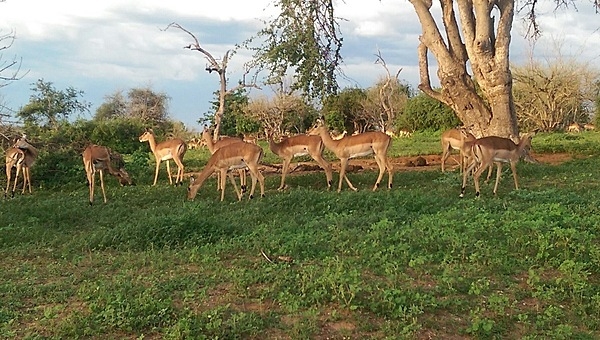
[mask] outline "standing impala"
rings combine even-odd
[[[506,162],[510,164],[514,180],[515,187],[518,191],[518,182],[516,170],[516,164],[522,156],[527,162],[538,162],[530,156],[531,140],[534,134],[525,134],[520,139],[518,144],[507,138],[491,136],[480,138],[473,142],[471,151],[472,153],[472,161],[468,168],[463,172],[463,182],[460,197],[464,196],[465,189],[468,174],[474,169],[476,170],[473,176],[476,194],[476,198],[480,196],[479,179],[484,170],[496,163],[497,169],[497,174],[493,193],[496,194],[499,181],[501,176],[502,164]]]
[[[206,125],[203,130],[201,139],[205,144],[212,155],[220,148],[231,144],[244,142],[242,139],[233,137],[228,137],[220,139],[215,142],[212,138],[212,132]],[[246,181],[246,172],[245,168],[239,168],[238,171],[240,178],[240,183],[242,192],[245,192],[247,188]],[[220,172],[217,172],[217,190],[221,190],[221,185]]]
[[[22,192],[24,194],[27,186],[30,194],[32,192],[31,185],[30,169],[35,162],[38,155],[38,152],[36,148],[28,142],[26,137],[24,134],[21,138],[15,139],[13,147],[9,148],[6,153],[6,163],[7,185],[5,192],[5,197],[7,196],[11,179],[12,167],[16,168],[16,173],[11,196],[13,198],[21,169],[23,173],[23,187]]]
[[[320,136],[302,134],[285,138],[278,143],[273,141],[273,137],[271,132],[267,132],[267,136],[269,143],[269,147],[272,152],[284,160],[282,172],[281,183],[278,190],[282,190],[285,185],[285,178],[289,170],[289,166],[293,158],[300,156],[309,155],[325,170],[328,190],[331,186],[332,182],[332,167],[322,156],[324,145]]]
[[[149,142],[150,147],[155,157],[156,165],[153,186],[156,185],[161,161],[166,161],[166,166],[170,184],[173,184],[171,176],[169,160],[173,159],[178,168],[177,175],[175,181],[175,185],[182,183],[184,171],[183,159],[187,149],[186,143],[181,138],[175,138],[161,142],[157,144],[155,139],[155,135],[152,129],[146,128],[145,132],[139,137],[139,142]]]
[[[468,156],[464,154],[463,144],[475,141],[476,137],[464,128],[458,128],[456,129],[450,129],[443,132],[441,136],[441,142],[443,153],[441,159],[441,171],[444,172],[445,170],[445,163],[447,159],[450,155],[453,150],[458,150],[460,154],[460,171],[463,172],[466,165],[465,161]]]
[[[343,179],[345,179],[349,187],[355,191],[357,190],[346,176],[346,169],[349,159],[362,156],[373,154],[379,167],[379,174],[376,182],[373,188],[374,192],[379,186],[387,167],[388,174],[388,188],[392,188],[392,182],[393,178],[392,167],[387,158],[387,152],[392,138],[380,131],[371,131],[345,137],[339,140],[333,140],[327,129],[320,120],[316,125],[310,132],[310,134],[315,134],[320,136],[325,146],[335,154],[340,160],[340,175],[338,187],[338,192],[341,191]]]
[[[89,189],[89,204],[92,205],[94,200],[95,174],[97,170],[99,173],[101,187],[104,203],[108,202],[107,201],[104,184],[104,170],[106,170],[118,179],[121,185],[127,184],[131,185],[132,182],[128,174],[123,167],[124,165],[122,158],[119,154],[110,152],[112,151],[106,147],[95,145],[91,145],[86,148],[82,154],[84,166],[87,178]],[[114,165],[118,166],[116,171]]]
[[[220,175],[221,202],[224,198],[226,178],[229,169],[248,168],[252,179],[252,185],[249,198],[253,198],[257,180],[259,182],[261,191],[261,197],[264,196],[264,178],[258,169],[259,163],[263,156],[263,151],[261,147],[255,144],[241,142],[224,146],[215,151],[210,157],[206,166],[201,173],[199,173],[198,178],[190,177],[190,183],[188,190],[187,198],[193,200],[201,187],[205,181],[213,172],[218,171]],[[238,191],[233,175],[229,171],[229,177],[237,194],[238,200],[242,200],[243,192]]]

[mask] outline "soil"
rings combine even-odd
[[[421,156],[415,156],[391,158],[394,171],[418,171],[439,170],[441,167],[441,155],[425,155]],[[573,159],[572,155],[565,153],[539,154],[532,153],[532,156],[542,164],[557,165]],[[373,158],[368,158],[353,159],[349,161],[348,172],[352,172],[364,170],[374,171],[379,169],[376,162]],[[306,172],[321,171],[321,168],[313,162],[300,163],[292,162],[290,169],[290,173],[299,173]],[[452,154],[446,162],[446,167],[450,172],[458,167],[458,154]],[[272,167],[267,167],[266,173],[276,173],[281,171],[281,164],[273,164]],[[332,164],[334,171],[339,171],[339,162],[334,161]]]

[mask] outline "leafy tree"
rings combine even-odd
[[[234,91],[226,94],[224,103],[225,113],[221,122],[221,135],[235,136],[241,133],[246,133],[257,132],[260,126],[257,122],[247,117],[244,111],[249,102],[249,99],[245,88],[239,88]],[[211,112],[205,118],[199,120],[198,123],[214,127],[216,124],[216,115]],[[217,91],[213,93],[217,99],[211,102],[213,112],[218,111],[220,106],[220,92]]]
[[[469,1],[439,0],[442,13],[440,18],[436,18],[438,8],[432,7],[432,0],[410,0],[421,24],[422,32],[417,52],[419,59],[420,79],[419,90],[452,108],[463,123],[472,127],[477,135],[514,135],[518,133],[517,119],[512,93],[512,77],[509,64],[510,36],[515,10],[515,0]],[[308,2],[301,0],[274,0],[275,6],[280,7],[280,15],[258,34],[266,38],[266,42],[256,53],[257,60],[268,67],[271,74],[283,74],[291,68],[297,75],[297,85],[308,94],[336,92],[334,72],[340,60],[339,52],[342,41],[339,35],[338,18],[334,16],[334,0],[317,0]],[[533,36],[539,33],[536,18],[537,0],[522,2],[519,8],[530,22]],[[430,82],[429,54],[437,60],[437,72],[441,85],[441,89],[433,89]],[[567,4],[571,1],[554,0],[559,6]],[[600,9],[600,1],[593,0],[593,5]]]
[[[330,128],[342,131],[346,130],[351,133],[355,131],[363,132],[371,123],[368,118],[363,115],[363,104],[367,97],[367,93],[363,89],[355,88],[344,88],[339,94],[328,97],[324,102],[322,111],[326,122]]]
[[[94,119],[99,121],[111,119],[122,118],[127,116],[127,111],[129,104],[122,91],[118,91],[111,95],[105,96],[105,102],[98,107],[94,116]]]
[[[88,111],[91,104],[78,98],[83,96],[84,92],[69,86],[66,90],[58,90],[54,87],[52,82],[46,82],[40,78],[32,89],[34,93],[27,104],[18,111],[17,116],[24,121],[25,125],[37,125],[46,128],[57,129],[61,123],[66,122],[71,115],[78,112],[81,113]]]
[[[460,122],[453,110],[446,105],[422,93],[409,99],[401,115],[398,116],[396,123],[397,128],[411,131],[424,130],[438,131],[458,126]]]
[[[336,78],[342,59],[340,51],[342,43],[337,19],[334,15],[334,7],[333,0],[274,0],[275,6],[281,9],[279,15],[270,22],[265,22],[265,28],[258,32],[258,38],[263,38],[264,42],[260,47],[250,47],[254,52],[254,64],[261,69],[267,69],[269,76],[267,83],[274,84],[278,83],[280,79],[293,72],[295,81],[291,86],[293,90],[300,90],[303,95],[309,98],[324,98],[337,92],[338,86]],[[246,46],[250,46],[252,39],[246,42]]]

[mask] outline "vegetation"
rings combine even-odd
[[[327,192],[322,172],[288,177],[289,190],[277,193],[278,176],[267,176],[267,197],[238,203],[230,189],[224,202],[219,202],[214,181],[204,186],[193,203],[184,200],[186,189],[162,184],[151,188],[153,166],[130,171],[137,179],[136,187],[120,187],[114,178],[107,178],[108,203],[88,207],[83,169],[79,180],[50,189],[36,187],[33,194],[3,200],[0,216],[0,326],[0,338],[90,338],[94,339],[141,338],[252,338],[518,338],[591,339],[600,337],[600,252],[598,226],[600,222],[600,182],[595,175],[600,164],[600,133],[587,132],[579,134],[542,134],[534,137],[533,149],[538,152],[569,152],[575,159],[560,165],[518,164],[522,190],[514,191],[511,179],[502,181],[497,198],[491,195],[491,186],[484,186],[482,199],[458,199],[460,180],[458,172],[422,171],[400,171],[395,174],[394,190],[369,191],[376,175],[373,171],[349,174],[361,191]],[[394,139],[392,155],[439,153],[439,133],[417,133],[410,139]],[[188,150],[186,168],[201,169],[209,155],[203,150]],[[265,163],[277,162],[275,156],[266,151]],[[33,183],[39,174],[33,167]]]

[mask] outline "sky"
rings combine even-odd
[[[169,113],[171,118],[182,122],[190,129],[201,130],[197,120],[211,110],[211,102],[219,85],[218,75],[205,72],[207,62],[202,53],[183,48],[192,42],[190,36],[177,29],[164,30],[169,23],[176,22],[196,36],[203,48],[219,59],[229,50],[256,34],[263,26],[263,20],[271,18],[278,12],[269,0],[221,0],[217,2],[178,0],[112,0],[92,1],[70,0],[6,0],[0,3],[0,36],[14,30],[17,38],[11,48],[0,52],[3,62],[16,56],[22,59],[23,78],[0,89],[0,102],[16,111],[30,100],[33,85],[39,79],[52,83],[58,91],[73,87],[84,92],[83,99],[92,104],[90,111],[81,118],[91,119],[98,106],[104,102],[106,97],[120,91],[147,87],[170,96]],[[385,72],[381,65],[375,64],[376,53],[380,51],[392,74],[403,68],[398,78],[416,88],[419,81],[416,49],[421,29],[412,5],[406,0],[339,0],[335,8],[337,16],[343,18],[341,29],[344,40],[342,51],[344,62],[342,67],[347,79],[340,79],[341,87],[356,86],[366,88],[373,85]],[[544,35],[534,45],[524,38],[525,26],[517,13],[514,21],[510,56],[513,63],[523,63],[531,57],[546,60],[553,58],[559,50],[563,55],[600,66],[600,14],[596,14],[590,2],[586,0],[575,1],[579,7],[555,11],[551,0],[541,2],[538,18]],[[239,50],[230,60],[228,67],[229,84],[236,84],[243,72],[243,64],[251,59],[250,51]],[[268,95],[268,90],[251,89],[251,97]],[[435,64],[430,60],[432,81],[436,81]]]

